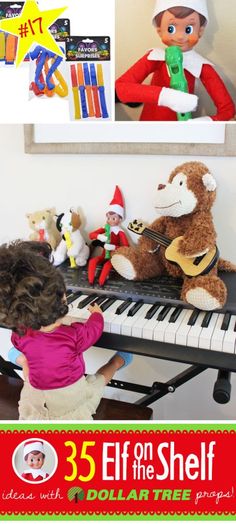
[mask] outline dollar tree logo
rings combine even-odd
[[[69,501],[77,503],[85,498],[85,493],[83,489],[79,487],[73,487],[69,489],[67,495]]]

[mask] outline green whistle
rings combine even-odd
[[[170,87],[176,90],[188,93],[188,84],[184,73],[183,64],[183,54],[181,48],[177,46],[171,46],[166,48],[165,55],[165,60],[169,70],[171,80],[170,83]],[[177,117],[179,121],[186,121],[192,118],[191,111],[186,113],[177,113]]]
[[[110,236],[111,238],[110,230],[110,226],[111,225],[107,224],[105,226],[105,233],[107,237],[107,242],[109,245],[110,241]],[[105,259],[110,259],[111,257],[110,251],[106,250],[105,253]]]

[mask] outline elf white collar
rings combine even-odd
[[[112,232],[117,235],[121,230],[121,228],[117,225],[118,226],[113,226],[110,228],[110,232]]]
[[[213,65],[212,63],[193,50],[183,52],[183,63],[184,69],[190,72],[195,78],[199,78],[202,70],[202,66],[205,64]],[[154,60],[165,61],[165,50],[163,49],[153,48],[150,52],[148,56],[148,60]]]
[[[24,471],[24,474],[31,474],[33,478],[34,479],[38,477],[39,476],[40,476],[44,479],[45,479],[47,474],[46,473],[46,472],[41,469],[35,469],[31,468],[33,469],[28,469]]]

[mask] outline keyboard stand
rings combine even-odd
[[[194,378],[209,368],[202,366],[195,366],[193,365],[188,368],[165,383],[155,381],[150,387],[134,383],[116,380],[112,379],[107,386],[111,387],[139,393],[145,395],[140,399],[133,403],[144,407],[148,406],[153,403],[170,393],[174,393],[176,389]]]
[[[14,378],[20,378],[19,374],[15,372],[15,369],[21,371],[22,369],[18,366],[8,361],[5,361],[0,355],[0,373],[9,377]]]

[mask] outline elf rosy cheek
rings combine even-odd
[[[161,37],[163,44],[168,45],[169,45],[169,44],[171,40],[171,35],[169,33],[165,33],[161,35],[163,36]]]
[[[199,35],[195,34],[195,35],[193,34],[191,35],[189,35],[188,40],[189,45],[192,47],[194,47],[197,43],[199,39]]]

